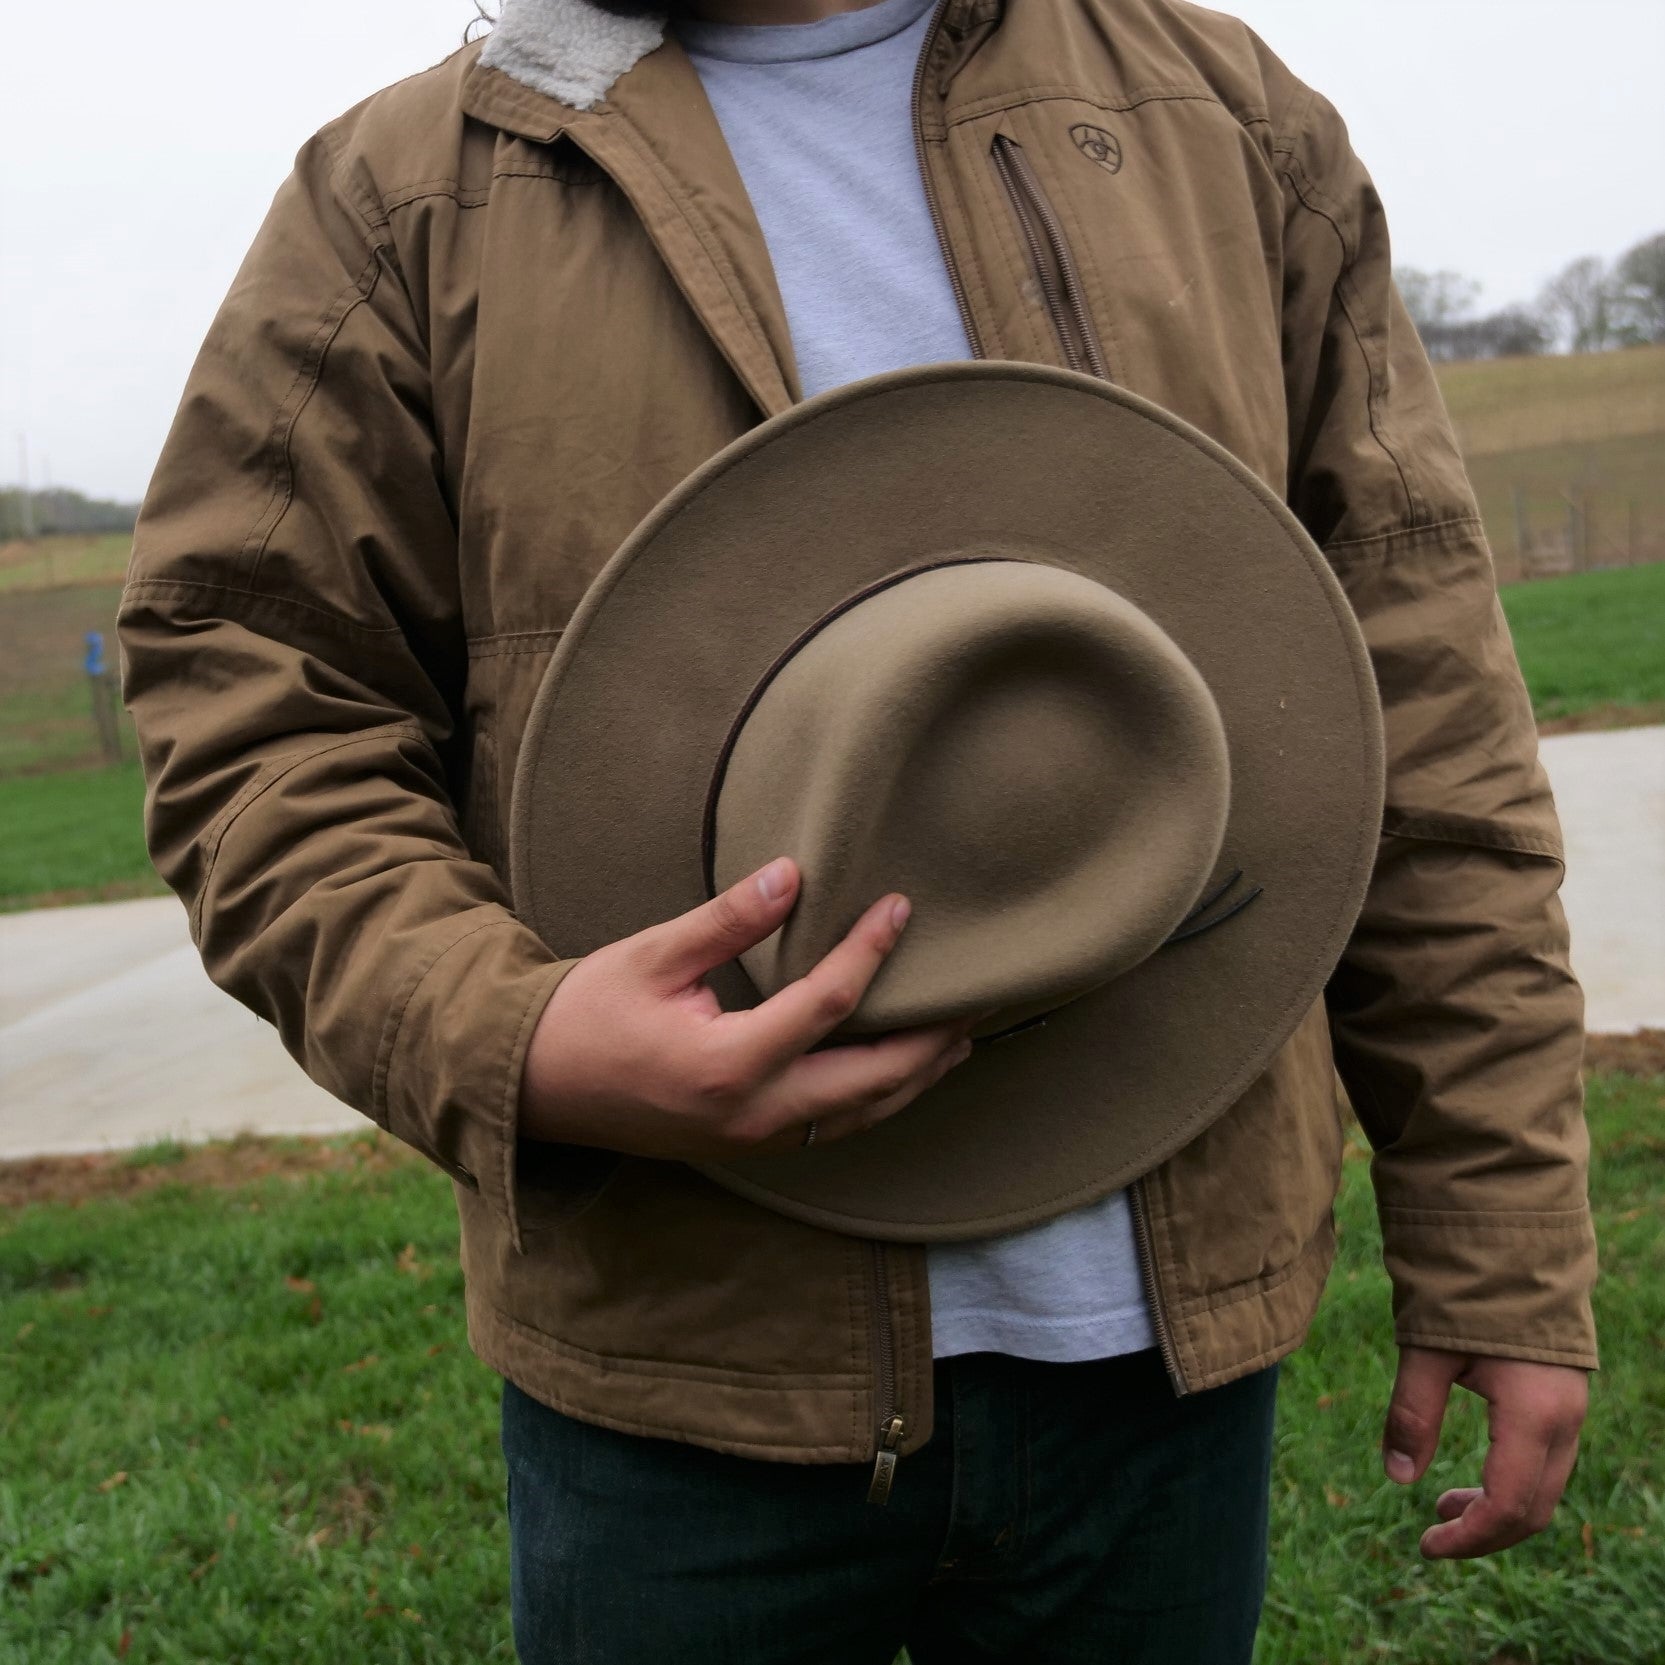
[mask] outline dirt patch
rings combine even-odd
[[[1589,1035],[1586,1041],[1585,1068],[1589,1072],[1620,1073],[1644,1078],[1665,1077],[1665,1029],[1643,1029],[1629,1035]]]
[[[81,1204],[86,1201],[143,1194],[167,1185],[234,1189],[274,1178],[299,1180],[322,1174],[385,1172],[426,1161],[417,1152],[391,1136],[372,1129],[366,1134],[330,1139],[264,1139],[253,1136],[197,1146],[157,1146],[148,1151],[42,1157],[0,1164],[0,1209],[43,1203]]]
[[[1665,724],[1665,702],[1649,702],[1637,705],[1604,704],[1567,716],[1546,719],[1538,723],[1539,735],[1557,735],[1594,732]]]

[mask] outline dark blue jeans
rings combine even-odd
[[[984,1353],[936,1361],[937,1424],[927,1445],[899,1462],[888,1506],[867,1503],[868,1464],[807,1465],[730,1456],[693,1445],[603,1429],[555,1412],[505,1383],[502,1435],[508,1469],[513,1625],[522,1665],[889,1665],[904,1644],[916,1665],[1112,1663],[1127,1665],[1241,1665],[1250,1658],[1265,1582],[1270,1455],[1277,1367],[1219,1388],[1176,1399],[1154,1350],[1114,1359],[1059,1365]]]

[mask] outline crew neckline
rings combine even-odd
[[[734,24],[683,15],[675,20],[674,29],[685,50],[698,55],[731,62],[752,64],[795,62],[835,56],[884,41],[915,24],[936,0],[878,0],[873,4],[806,23]]]

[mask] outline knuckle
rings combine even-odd
[[[715,931],[725,938],[741,935],[745,930],[748,922],[742,909],[732,892],[725,891],[712,900],[710,907],[710,920]]]
[[[710,1059],[694,1080],[694,1090],[701,1104],[726,1109],[745,1098],[752,1086],[749,1073],[736,1058],[725,1058]]]
[[[866,1098],[868,1104],[880,1104],[902,1093],[909,1084],[910,1077],[907,1070],[888,1065],[870,1084]]]
[[[833,983],[821,992],[817,1007],[820,1018],[828,1022],[837,1022],[849,1016],[855,1009],[859,1000],[859,991],[847,983]]]
[[[1389,1430],[1395,1439],[1414,1448],[1421,1448],[1433,1435],[1436,1427],[1433,1419],[1410,1404],[1397,1400],[1391,1407],[1388,1419]]]

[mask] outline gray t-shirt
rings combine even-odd
[[[971,356],[925,197],[913,135],[911,90],[933,0],[882,0],[808,24],[734,25],[682,18],[675,30],[696,67],[751,198],[773,263],[806,396],[880,371]],[[1121,1192],[1028,1230],[976,1242],[930,1245],[927,1252],[935,1357],[989,1350],[1057,1362],[1108,1356],[1154,1346],[1126,1194]],[[1021,1107],[1014,1107],[1013,1136],[1022,1137]]]

